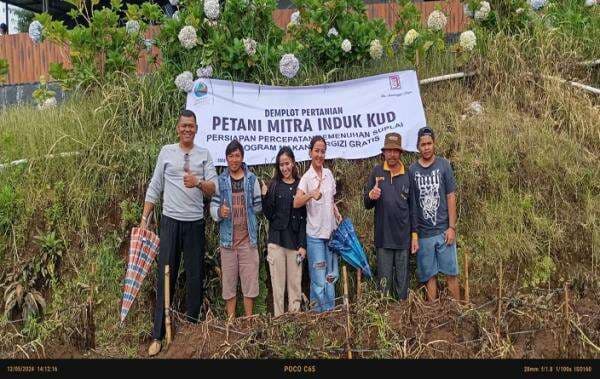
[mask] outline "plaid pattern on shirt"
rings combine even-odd
[[[142,282],[150,269],[153,262],[158,252],[159,244],[159,238],[155,233],[149,230],[134,227],[131,232],[131,236],[129,252],[127,269],[124,281],[124,286],[122,303],[120,317],[122,323],[131,306],[141,287]]]

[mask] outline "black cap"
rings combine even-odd
[[[435,140],[435,137],[433,129],[428,126],[424,126],[426,127],[423,127],[418,130],[417,146],[417,148],[421,137],[423,136],[427,136],[427,135],[431,136],[432,140],[436,141]]]

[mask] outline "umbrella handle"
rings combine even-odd
[[[154,214],[154,210],[149,214],[147,224],[148,229],[152,230],[156,230],[156,223],[153,223],[154,218],[155,218]]]

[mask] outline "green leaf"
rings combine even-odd
[[[110,1],[111,5],[111,8],[114,10],[120,10],[122,6],[123,5],[121,0],[112,0]]]
[[[431,41],[426,41],[421,48],[423,52],[427,52],[431,47],[434,43]]]
[[[74,9],[69,10],[69,12],[67,12],[67,16],[68,15],[74,20],[75,20],[79,17],[80,13],[78,9],[76,8],[72,8]]]

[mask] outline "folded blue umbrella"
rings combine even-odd
[[[349,218],[345,218],[331,235],[328,245],[331,250],[341,256],[347,263],[356,268],[362,270],[364,275],[370,278],[372,275],[366,255],[353,226]]]

